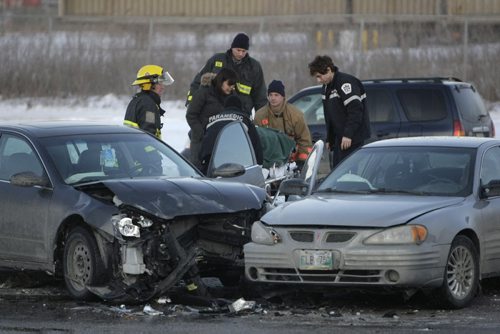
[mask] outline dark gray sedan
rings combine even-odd
[[[396,287],[411,291],[418,289],[429,290],[438,301],[455,308],[467,306],[476,294],[481,278],[500,275],[500,140],[488,138],[441,137],[415,138],[385,140],[366,145],[345,160],[331,172],[313,194],[294,202],[288,202],[264,215],[252,228],[252,242],[244,247],[246,277],[251,281],[279,284],[374,287]],[[306,187],[298,180],[289,180],[282,183],[282,192],[299,194]]]
[[[44,270],[64,279],[71,296],[83,299],[95,294],[109,300],[147,300],[166,291],[183,278],[192,289],[196,287],[198,269],[194,260],[202,254],[208,263],[212,259],[220,264],[237,265],[241,260],[242,245],[249,240],[250,224],[261,215],[266,194],[262,188],[244,184],[206,179],[190,164],[169,146],[152,136],[139,130],[126,127],[91,124],[85,125],[40,123],[31,125],[1,125],[0,131],[0,266],[19,269]]]

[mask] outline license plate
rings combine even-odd
[[[304,250],[300,250],[300,260],[299,269],[304,270],[329,270],[333,269],[333,257],[331,251],[320,251]]]

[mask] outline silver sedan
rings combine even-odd
[[[250,281],[278,284],[373,287],[395,287],[409,290],[422,289],[430,291],[437,301],[451,308],[460,308],[469,304],[478,291],[480,279],[500,274],[500,141],[492,138],[423,137],[385,140],[366,145],[338,165],[312,194],[296,201],[289,202],[271,211],[252,225],[252,242],[245,245],[245,275]],[[306,188],[299,179],[283,182],[281,192],[287,194],[299,194]]]

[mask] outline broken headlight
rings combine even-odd
[[[261,221],[256,221],[252,226],[251,234],[251,238],[253,242],[260,244],[269,245],[273,245],[281,241],[281,238],[277,232],[273,229],[264,225]]]
[[[114,223],[116,227],[121,234],[126,237],[135,237],[139,238],[140,237],[140,233],[139,226],[133,224],[132,219],[128,217],[124,217],[119,220],[115,221]]]

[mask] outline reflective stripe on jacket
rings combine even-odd
[[[202,75],[209,72],[218,73],[221,68],[227,68],[236,72],[239,79],[237,85],[239,96],[242,102],[244,112],[251,114],[253,108],[257,110],[264,106],[267,102],[267,93],[262,68],[259,62],[247,54],[241,61],[237,63],[233,61],[231,48],[226,53],[218,53],[214,55],[209,59],[201,70],[197,73],[190,86],[187,98],[186,105],[190,104],[196,91],[199,89]]]

